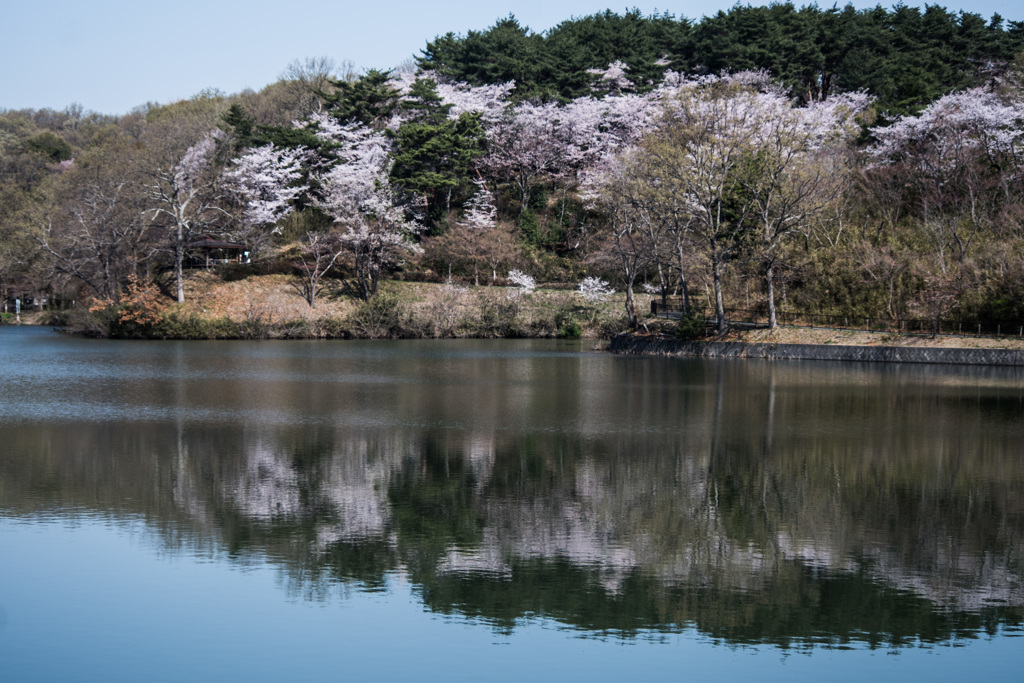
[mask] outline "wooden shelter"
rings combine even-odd
[[[209,268],[216,265],[231,263],[249,263],[249,252],[244,244],[216,239],[209,235],[204,235],[194,241],[190,242],[186,245],[186,266],[193,268]]]

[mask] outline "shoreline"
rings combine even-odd
[[[770,360],[795,360],[988,366],[1017,367],[1024,366],[1024,348],[947,346],[927,343],[935,340],[928,338],[899,338],[904,344],[806,343],[787,341],[758,341],[759,337],[770,336],[732,333],[720,339],[700,340],[684,340],[660,334],[623,333],[612,338],[608,351],[619,355],[716,358],[748,358]],[[786,337],[799,336],[803,329],[798,331]],[[999,340],[971,340],[995,342]]]
[[[1008,349],[1007,340],[985,338],[965,339],[960,337],[930,338],[810,328],[779,328],[773,332],[766,330],[733,330],[722,336],[701,340],[684,340],[662,332],[645,333],[623,332],[605,340],[592,337],[576,338],[582,341],[599,341],[593,348],[618,355],[734,359],[754,359],[780,361],[792,360],[953,365],[1008,367],[1024,367],[1024,344]],[[471,335],[396,337],[376,337],[376,339],[553,339],[557,335],[541,335],[475,336]],[[296,335],[283,337],[269,336],[236,336],[219,338],[252,341],[330,339],[360,339],[352,336],[312,336]],[[12,328],[51,327],[37,318],[3,326]],[[134,337],[141,340],[174,340],[166,336]],[[820,339],[842,334],[845,342]],[[211,339],[215,337],[197,336],[190,339]],[[958,342],[974,345],[952,345]]]

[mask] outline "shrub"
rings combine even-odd
[[[479,318],[476,332],[478,336],[487,337],[510,337],[521,336],[521,327],[519,318],[521,308],[519,300],[515,298],[511,299],[504,297],[488,297],[480,299],[479,306]]]
[[[678,324],[676,327],[676,336],[681,339],[699,339],[707,336],[707,322],[702,311],[691,307],[690,310],[682,313]]]
[[[239,323],[234,322],[227,318],[204,319],[192,313],[186,315],[176,311],[165,314],[162,318],[150,331],[150,336],[155,338],[168,339],[198,340],[203,339],[235,339],[244,337],[244,331]]]
[[[72,334],[88,337],[102,338],[111,336],[111,324],[115,318],[115,312],[111,309],[92,310],[79,306],[66,312],[64,323],[66,331]]]
[[[405,312],[405,306],[396,293],[381,290],[379,293],[360,305],[350,316],[348,321],[352,334],[357,337],[373,339],[380,338],[392,338],[401,336],[401,325]]]
[[[576,339],[581,337],[583,332],[583,326],[579,321],[571,317],[560,317],[557,321],[558,333],[558,337]]]
[[[466,311],[469,294],[468,288],[449,284],[441,288],[429,299],[424,307],[426,318],[425,324],[420,325],[420,334],[437,338],[452,337],[457,336],[460,329],[466,325]]]

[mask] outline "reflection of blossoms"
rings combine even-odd
[[[580,284],[578,290],[584,299],[590,303],[595,304],[604,302],[615,290],[609,286],[609,283],[596,277],[586,277]]]

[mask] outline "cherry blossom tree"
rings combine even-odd
[[[389,139],[385,134],[359,124],[341,125],[326,116],[313,120],[317,125],[317,136],[332,145],[333,165],[315,176],[320,187],[318,205],[338,222],[343,222],[360,213],[364,203],[372,197],[378,185],[387,176],[388,156],[391,147]]]
[[[234,166],[224,173],[226,184],[244,206],[241,221],[250,248],[256,250],[267,235],[279,233],[278,222],[293,211],[295,199],[308,191],[308,183],[302,180],[305,172],[304,164],[309,155],[308,150],[283,148],[269,144],[248,150],[234,161]]]
[[[586,72],[597,77],[592,87],[593,91],[615,94],[631,91],[635,89],[633,84],[626,75],[629,70],[628,66],[620,60],[615,60],[605,69],[588,69]]]
[[[587,277],[579,285],[578,290],[583,299],[589,303],[594,304],[601,303],[607,300],[615,291],[608,282],[597,277]]]
[[[465,211],[459,223],[473,229],[482,230],[493,228],[495,224],[497,213],[493,195],[487,187],[485,182],[479,179],[474,181],[477,190],[466,204]]]
[[[757,94],[741,86],[715,79],[696,83],[665,103],[666,111],[656,130],[641,145],[644,169],[660,191],[683,202],[690,220],[688,226],[696,238],[703,243],[708,256],[714,292],[714,303],[719,334],[726,330],[722,281],[727,266],[739,253],[753,207],[751,198],[739,190],[738,174],[747,161],[755,139],[757,125],[752,104]]]
[[[536,282],[534,278],[521,270],[514,269],[508,272],[508,280],[516,287],[507,295],[511,298],[518,298],[531,293],[536,289]]]
[[[628,94],[601,98],[581,97],[558,108],[558,125],[555,131],[556,138],[561,142],[562,153],[571,171],[577,174],[619,152],[635,146],[650,127],[656,112],[657,101],[651,97]]]
[[[481,169],[492,177],[502,182],[509,182],[517,189],[520,213],[526,210],[534,185],[542,175],[560,172],[565,158],[565,147],[555,134],[558,123],[558,106],[554,103],[540,104],[524,103],[514,108],[508,109],[500,119],[493,121],[487,129],[487,152],[480,162]]]
[[[407,254],[422,251],[413,238],[423,230],[419,221],[408,218],[409,209],[403,199],[392,187],[389,181],[388,139],[385,135],[366,127],[356,125],[331,127],[325,124],[322,134],[331,138],[337,146],[336,153],[338,164],[318,178],[322,193],[317,204],[334,219],[338,232],[338,240],[352,257],[360,295],[367,301],[376,294],[381,273],[400,265]]]
[[[800,109],[793,107],[780,88],[758,71],[725,77],[669,78],[672,84],[661,89],[662,113],[653,128],[643,122],[649,111],[634,104],[634,115],[621,117],[634,126],[610,147],[628,150],[617,162],[599,161],[593,165],[584,184],[617,188],[616,193],[627,195],[629,211],[649,224],[647,240],[651,261],[666,291],[665,265],[673,259],[688,309],[689,299],[685,273],[691,244],[702,244],[709,263],[719,333],[726,330],[722,281],[727,265],[742,254],[753,253],[759,261],[765,281],[770,323],[775,326],[774,272],[786,240],[802,228],[826,204],[835,185],[829,182],[835,164],[818,164],[816,157],[850,138],[857,129],[854,119],[868,101],[861,93]],[[632,153],[630,139],[650,130]]]
[[[422,248],[414,241],[414,237],[423,231],[423,226],[414,220],[409,220],[396,194],[385,180],[363,204],[359,214],[349,221],[340,237],[342,244],[346,245],[354,260],[356,278],[362,298],[367,301],[377,293],[379,280],[382,273],[400,266],[407,255],[422,252]]]
[[[225,201],[220,174],[215,171],[214,157],[218,141],[224,134],[216,129],[207,133],[197,142],[189,147],[171,164],[159,167],[149,174],[149,180],[144,183],[149,205],[145,212],[155,224],[166,227],[170,235],[170,246],[173,262],[177,302],[185,302],[183,268],[187,244],[201,233],[221,226],[231,218],[224,206]]]
[[[457,119],[464,113],[479,113],[483,122],[487,123],[499,120],[509,103],[509,97],[516,86],[513,81],[499,84],[475,86],[459,82],[447,82],[432,72],[425,72],[420,76],[433,79],[437,83],[436,90],[443,103],[450,106],[448,113],[449,119]]]
[[[980,87],[942,97],[915,116],[904,116],[893,124],[872,130],[878,142],[869,150],[878,168],[895,167],[911,194],[909,199],[932,247],[939,272],[947,274],[960,269],[980,232],[995,228],[1002,210],[1019,194],[1024,164],[1024,101],[1004,101],[998,94]]]

